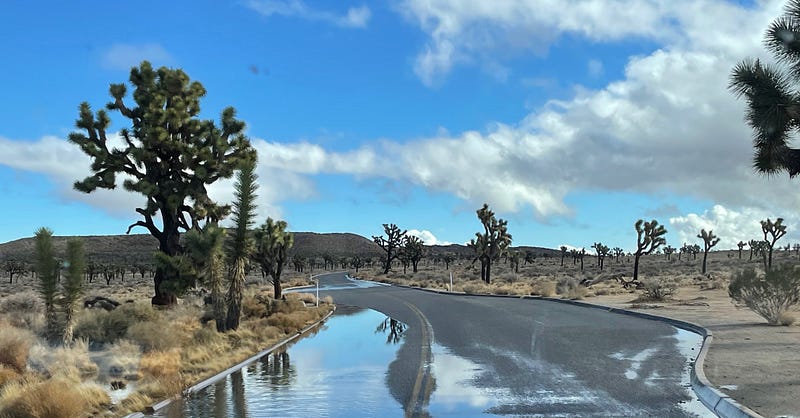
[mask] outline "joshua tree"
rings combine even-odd
[[[774,20],[764,35],[764,44],[776,59],[776,64],[763,63],[758,59],[746,59],[734,67],[731,75],[729,87],[737,97],[745,97],[748,108],[744,117],[753,130],[753,143],[755,150],[753,166],[758,172],[769,174],[788,173],[791,178],[800,173],[800,149],[789,147],[800,120],[800,97],[797,93],[797,83],[800,72],[800,44],[797,40],[797,35],[800,31],[800,1],[789,1],[783,15]]]
[[[364,266],[364,262],[362,258],[359,256],[354,256],[350,261],[350,265],[354,268],[356,273],[358,273],[359,269]]]
[[[287,260],[287,251],[293,246],[294,240],[294,235],[286,230],[287,224],[284,220],[276,221],[269,217],[266,222],[259,227],[254,233],[256,249],[254,255],[254,257],[261,267],[269,276],[273,284],[274,295],[275,299],[280,299],[282,296],[281,275],[285,264]]]
[[[622,248],[618,247],[615,247],[612,249],[615,259],[616,262],[619,262],[619,258],[624,254],[624,250]]]
[[[303,257],[305,256],[299,254],[295,254],[292,258],[292,263],[296,272],[303,272],[306,264],[306,257]]]
[[[526,250],[524,254],[524,263],[525,265],[529,264],[533,264],[536,258],[536,256],[535,252],[528,250]]]
[[[192,82],[182,70],[162,67],[155,71],[147,61],[131,70],[130,81],[134,88],[133,97],[136,107],[129,107],[124,101],[127,89],[125,84],[112,84],[109,90],[113,100],[107,106],[108,110],[117,111],[131,122],[132,129],[121,129],[120,134],[124,143],[123,148],[114,148],[105,134],[111,123],[108,113],[103,109],[93,114],[88,102],[81,103],[76,127],[83,131],[69,134],[69,140],[79,146],[92,160],[90,176],[73,184],[76,190],[87,193],[100,189],[114,189],[117,185],[117,174],[124,174],[123,188],[144,195],[145,205],[134,210],[144,218],[130,225],[128,232],[134,227],[145,227],[159,242],[159,250],[171,258],[181,253],[180,231],[199,227],[201,220],[218,220],[225,216],[228,208],[216,204],[209,198],[206,187],[222,178],[229,178],[242,163],[254,160],[256,153],[243,133],[245,124],[235,118],[235,110],[229,107],[223,111],[219,128],[212,120],[200,120],[200,99],[207,92],[198,81]],[[158,305],[173,305],[179,285],[161,286],[175,279],[161,262],[154,277],[155,294],[151,303]]]
[[[27,266],[23,263],[19,261],[15,260],[8,260],[3,263],[3,270],[8,274],[9,278],[9,284],[13,283],[13,279],[15,275],[20,275],[24,276],[27,272]]]
[[[449,265],[455,260],[455,256],[454,255],[450,253],[447,253],[442,256],[442,260],[446,265],[446,269],[449,270]]]
[[[425,249],[423,242],[420,238],[413,236],[406,236],[402,247],[402,251],[406,258],[412,265],[412,271],[416,273],[418,269],[418,263],[424,256]]]
[[[226,231],[213,223],[208,223],[200,230],[191,230],[185,234],[185,243],[187,251],[194,263],[198,278],[209,288],[212,307],[212,313],[217,331],[223,333],[226,329],[226,321],[225,298],[223,291],[223,278],[225,270],[224,255],[223,249],[225,240]]]
[[[561,256],[561,264],[559,265],[563,266],[564,262],[564,259],[567,253],[568,249],[568,247],[564,246],[560,246]]]
[[[603,270],[605,257],[609,254],[609,247],[599,242],[592,245],[596,252],[598,261],[598,265],[601,271]]]
[[[381,247],[386,252],[386,256],[384,264],[384,274],[388,274],[393,260],[398,256],[397,251],[403,244],[407,231],[408,230],[401,230],[396,224],[383,224],[384,231],[386,235],[386,239],[382,236],[373,236],[373,241]]]
[[[488,204],[484,203],[483,207],[476,211],[478,217],[484,229],[484,233],[476,232],[476,239],[471,240],[471,244],[476,248],[476,252],[482,260],[482,278],[487,284],[491,282],[491,264],[506,252],[512,241],[512,236],[508,233],[506,220],[496,218],[494,212],[490,210]]]
[[[664,254],[667,256],[668,261],[671,260],[671,253],[672,255],[675,251],[675,248],[669,245],[663,249]]]
[[[56,308],[56,298],[58,289],[57,276],[57,271],[59,267],[55,257],[52,240],[53,234],[52,230],[43,227],[35,232],[35,249],[37,273],[39,280],[39,291],[45,306],[45,338],[51,343],[55,343],[60,340],[63,335],[59,332],[58,321],[58,316]]]
[[[706,233],[705,229],[701,229],[701,233],[696,236],[699,238],[703,239],[704,243],[703,253],[702,270],[702,274],[706,274],[707,260],[707,256],[711,248],[718,244],[720,240],[716,235],[714,235],[712,230],[707,231]]]
[[[508,252],[508,258],[510,265],[514,270],[515,273],[519,273],[519,265],[523,258],[523,257],[520,251],[516,251],[510,250]]]
[[[743,248],[748,244],[742,241],[740,241],[737,243],[738,251],[738,258],[741,259],[742,257],[742,252]]]
[[[255,173],[255,159],[244,163],[237,174],[237,180],[234,186],[236,200],[233,206],[233,218],[234,226],[233,233],[229,242],[228,255],[231,260],[232,269],[229,280],[229,287],[227,297],[228,307],[225,328],[229,330],[236,330],[239,326],[241,314],[241,307],[246,270],[246,265],[254,249],[253,241],[250,230],[253,225],[256,206],[255,202],[257,185],[256,181],[257,177]]]
[[[62,340],[65,345],[72,341],[73,337],[74,321],[74,315],[78,300],[83,292],[84,275],[86,268],[86,263],[83,242],[80,238],[72,238],[67,243],[67,270],[66,279],[63,286],[63,296],[62,301],[64,312],[64,327]]]
[[[778,240],[786,234],[786,227],[783,223],[783,218],[779,218],[773,223],[769,218],[766,220],[761,222],[761,226],[764,237],[764,241],[766,243],[768,254],[766,267],[766,271],[770,271],[772,266],[772,257],[775,244]]]
[[[659,225],[655,218],[648,223],[641,219],[635,223],[635,229],[637,233],[637,249],[634,255],[634,263],[633,282],[638,281],[638,274],[639,260],[642,255],[650,254],[660,246],[666,243],[664,236],[667,232],[663,225]]]

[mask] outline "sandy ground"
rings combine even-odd
[[[726,290],[702,290],[692,287],[680,287],[675,301],[652,303],[658,307],[634,310],[691,322],[702,326],[712,331],[713,339],[705,365],[705,372],[711,383],[736,400],[766,417],[787,416],[800,416],[800,327],[796,326],[770,326],[759,316],[745,308],[738,308],[732,304]],[[585,300],[590,303],[629,309],[634,295],[627,294],[595,296]]]

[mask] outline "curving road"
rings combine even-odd
[[[393,397],[402,405],[407,416],[465,416],[458,408],[458,401],[478,404],[483,413],[519,416],[681,417],[702,415],[713,416],[693,400],[688,384],[688,370],[698,340],[666,324],[608,312],[541,300],[447,295],[351,280],[343,272],[318,276],[321,296],[330,294],[337,305],[349,305],[377,310],[408,325],[397,358],[389,366],[386,379]]]

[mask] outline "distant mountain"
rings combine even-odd
[[[288,255],[300,254],[309,257],[322,257],[325,253],[337,258],[359,256],[364,257],[379,258],[385,255],[381,248],[370,239],[351,233],[330,233],[294,232],[295,243]],[[88,259],[96,262],[122,264],[150,263],[158,245],[157,240],[150,235],[144,234],[132,234],[132,235],[82,236]],[[32,261],[34,252],[34,238],[24,238],[0,244],[0,261],[10,260]],[[474,251],[463,245],[453,244],[428,246],[426,257],[432,258],[449,253],[459,258],[474,258]],[[521,246],[513,249],[523,251],[532,251],[537,258],[545,255],[555,257],[561,255],[558,250],[537,247]],[[57,236],[53,238],[57,256],[64,257],[67,240],[73,237]]]

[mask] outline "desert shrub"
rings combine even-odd
[[[269,314],[273,299],[265,294],[259,294],[245,294],[242,300],[242,314],[243,318],[261,318],[265,317]]]
[[[182,362],[180,350],[175,349],[167,351],[154,351],[142,355],[140,359],[140,370],[144,373],[156,379],[163,378],[170,379],[180,375],[180,371]]]
[[[782,312],[779,316],[778,320],[779,324],[785,326],[789,326],[793,324],[796,320],[795,316],[792,315],[786,312]]]
[[[124,337],[132,325],[139,322],[152,322],[158,320],[160,314],[149,304],[141,303],[124,304],[112,311],[108,311],[92,309],[83,311],[77,318],[74,333],[75,338],[86,339],[91,345],[100,345],[112,343]]]
[[[209,345],[217,343],[221,340],[221,336],[215,329],[207,327],[203,327],[194,332],[193,341],[198,344],[203,345]]]
[[[105,376],[116,378],[125,378],[129,380],[138,380],[138,372],[141,354],[141,350],[138,344],[128,340],[122,339],[112,344],[108,347],[106,356],[101,363],[101,374]]]
[[[332,305],[333,304],[333,300],[332,296],[328,295],[321,299],[321,303]]]
[[[125,338],[136,343],[146,352],[158,350],[165,351],[178,346],[181,344],[181,333],[165,321],[155,321],[151,322],[136,322],[129,326],[125,334]]]
[[[655,301],[661,301],[665,300],[673,295],[677,292],[677,285],[673,282],[668,282],[661,279],[649,278],[642,281],[643,289],[643,295],[645,299]]]
[[[23,373],[26,368],[27,360],[29,356],[31,346],[34,340],[34,336],[28,331],[5,325],[0,325],[0,364],[14,370],[19,373]]]
[[[106,392],[94,390],[86,390],[80,385],[76,385],[73,381],[61,379],[51,379],[38,383],[30,383],[19,388],[15,388],[15,394],[8,399],[0,394],[0,405],[4,405],[0,410],[0,416],[7,417],[57,418],[83,416],[90,412],[93,406],[103,404],[110,404],[110,400]]]
[[[597,296],[601,296],[608,295],[610,294],[610,290],[607,288],[599,288],[594,291],[594,294]]]
[[[561,277],[556,284],[556,290],[558,294],[562,295],[563,298],[574,300],[583,299],[587,293],[587,289],[583,286],[580,283],[576,278],[570,277]]]
[[[43,328],[44,322],[44,307],[40,300],[39,296],[33,292],[27,291],[10,295],[0,300],[0,314],[14,326],[18,328],[27,329],[37,334]]]
[[[29,360],[29,366],[34,370],[46,376],[66,378],[71,380],[78,381],[95,376],[100,368],[89,357],[88,343],[83,340],[79,340],[68,346],[53,348],[39,344],[34,345],[31,349]]]
[[[288,333],[299,330],[305,325],[306,321],[302,316],[278,312],[267,318],[267,323],[271,326],[281,329],[284,333]]]
[[[497,295],[508,295],[512,293],[512,289],[507,286],[496,286],[493,293]]]
[[[545,297],[553,297],[556,293],[556,283],[552,281],[542,281],[535,284],[533,288],[532,292],[538,295]]]
[[[771,271],[762,276],[757,274],[753,268],[748,268],[736,274],[732,279],[728,288],[729,295],[736,303],[746,306],[767,320],[770,325],[778,325],[780,321],[780,316],[793,306],[800,302],[800,274],[795,267],[787,264],[775,268]]]

